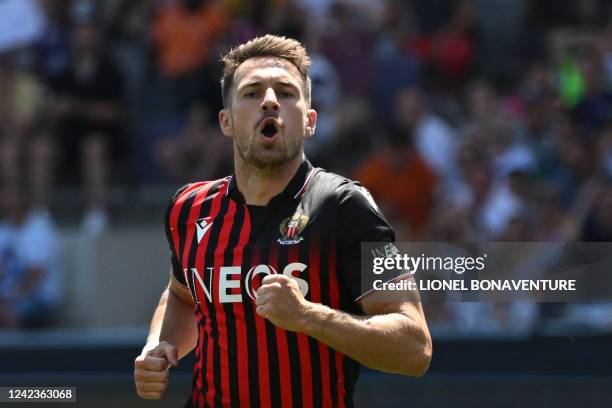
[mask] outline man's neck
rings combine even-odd
[[[286,187],[296,173],[304,159],[303,154],[300,154],[293,160],[274,170],[266,171],[256,168],[246,163],[239,157],[235,157],[235,174],[237,186],[244,198],[247,205],[253,205],[264,206],[268,204],[270,199],[282,192]]]

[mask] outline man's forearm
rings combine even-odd
[[[393,313],[370,316],[356,316],[341,311],[335,310],[321,304],[311,303],[310,308],[303,332],[371,368],[383,371],[408,375],[417,376],[424,374],[428,367],[431,356],[431,342],[426,328],[411,318],[401,313]]]
[[[158,305],[155,310],[155,311],[151,320],[149,331],[146,344],[143,350],[143,354],[144,353],[155,347],[159,343],[159,339],[162,325],[167,306],[167,302],[169,293],[169,290],[166,288],[162,294]]]
[[[196,323],[192,307],[183,301],[167,288],[162,295],[159,303],[155,311],[151,322],[149,334],[143,353],[155,347],[162,341],[166,341],[174,346],[178,351],[179,358],[181,358],[190,352],[195,346],[197,339]]]

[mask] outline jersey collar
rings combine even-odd
[[[271,199],[270,203],[279,199],[300,199],[308,184],[312,176],[315,174],[316,170],[308,159],[304,159],[300,165],[296,173],[281,193]],[[237,187],[235,174],[231,176],[226,194],[231,197],[243,202],[245,200]]]

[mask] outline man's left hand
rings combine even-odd
[[[276,326],[291,331],[303,331],[307,322],[309,314],[312,308],[312,303],[306,300],[301,292],[297,282],[293,279],[284,275],[278,274],[266,275],[262,281],[262,286],[257,290],[256,306],[257,304],[256,313],[267,319]]]

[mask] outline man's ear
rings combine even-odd
[[[229,109],[222,109],[219,113],[219,122],[221,130],[224,135],[228,137],[234,137],[232,118]]]
[[[305,137],[311,137],[314,135],[316,127],[317,117],[317,112],[313,109],[309,109],[306,114],[307,118],[307,122],[306,131]]]

